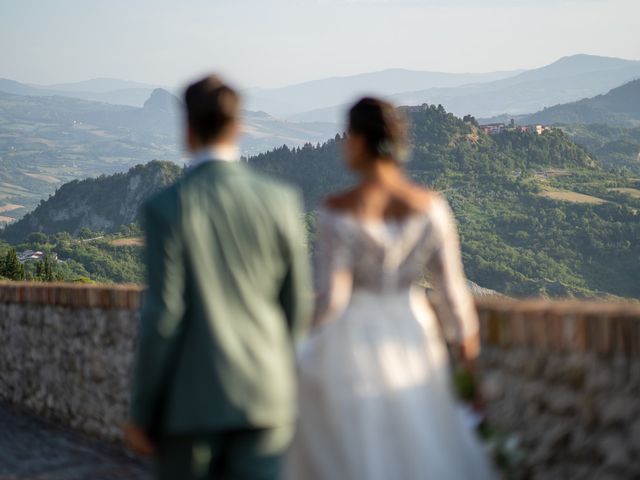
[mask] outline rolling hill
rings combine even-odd
[[[517,118],[517,122],[529,124],[535,123],[550,124],[599,124],[632,127],[640,126],[640,78],[608,91],[608,93],[570,103],[556,105],[532,114]]]
[[[15,242],[23,240],[30,234],[36,232],[51,234],[62,232],[78,235],[81,229],[87,228],[93,231],[113,232],[123,225],[137,221],[138,211],[143,200],[161,188],[174,182],[182,174],[182,168],[171,162],[152,161],[144,165],[139,165],[124,173],[81,180],[75,180],[63,185],[46,201],[42,201],[38,207],[18,221],[4,228],[0,235],[4,240]]]
[[[112,105],[59,96],[33,96],[13,95],[0,92],[0,209],[9,204],[20,205],[23,209],[3,214],[2,221],[10,221],[30,210],[59,186],[74,179],[113,173],[127,169],[138,163],[145,163],[157,158],[180,161],[180,141],[176,132],[179,124],[166,115],[158,115],[157,110],[153,105],[141,108]]]
[[[507,122],[512,120],[521,125],[536,124],[557,125],[565,131],[571,139],[597,156],[603,166],[609,168],[625,168],[640,174],[640,80],[634,80],[611,90],[605,94],[569,103],[553,106],[528,115],[502,115],[487,119],[482,119],[480,123]]]
[[[441,88],[429,88],[396,93],[387,97],[398,105],[441,104],[449,111],[458,115],[472,114],[477,117],[490,117],[503,114],[517,115],[525,114],[558,104],[570,102],[605,93],[613,88],[640,77],[640,61],[636,61],[588,55],[576,55],[562,58],[552,64],[497,80],[482,83],[478,82],[460,86]],[[293,115],[289,118],[298,121],[340,121],[348,105],[338,103]]]
[[[481,286],[509,295],[578,296],[615,295],[640,299],[640,285],[636,282],[640,227],[640,178],[602,170],[592,156],[575,144],[559,129],[539,135],[515,131],[489,136],[482,134],[472,122],[467,123],[445,112],[442,107],[425,106],[406,109],[412,124],[413,155],[406,169],[414,181],[441,190],[450,201],[460,226],[464,261],[469,278]],[[321,145],[290,149],[285,147],[251,158],[250,163],[256,168],[294,183],[303,190],[307,207],[312,211],[324,195],[349,186],[354,181],[345,170],[341,160],[342,136]]]
[[[640,175],[640,127],[628,128],[613,125],[593,124],[570,124],[561,127],[573,141],[582,146],[597,157],[603,166],[612,169],[626,169],[633,175]]]
[[[411,123],[412,160],[406,167],[413,181],[441,190],[450,201],[460,226],[464,260],[469,278],[480,285],[510,295],[583,296],[611,295],[640,298],[640,286],[637,282],[637,260],[640,256],[640,178],[602,170],[594,158],[574,143],[559,129],[539,135],[511,130],[495,136],[484,135],[473,122],[466,122],[446,112],[442,107],[424,106],[404,109]],[[13,242],[23,241],[30,233],[40,230],[58,236],[64,231],[77,232],[83,227],[110,232],[119,230],[118,222],[131,222],[136,208],[145,193],[135,194],[136,184],[149,190],[155,179],[133,181],[143,174],[135,170],[129,174],[67,184],[25,219],[6,229],[0,236]],[[323,196],[353,184],[353,179],[345,169],[341,157],[343,137],[338,135],[319,146],[283,147],[252,157],[248,161],[252,167],[295,184],[303,190],[308,210],[307,219],[312,238],[314,234],[314,210]],[[156,164],[153,168],[177,168],[169,164]]]
[[[74,179],[123,171],[137,164],[161,158],[183,164],[185,154],[182,147],[182,120],[178,99],[164,89],[154,89],[142,107],[135,107],[88,101],[56,95],[52,96],[17,95],[0,92],[0,223],[9,222],[33,208],[40,200],[54,191],[56,187]],[[245,111],[243,115],[245,132],[241,145],[244,156],[254,154],[285,144],[294,145],[321,141],[334,135],[337,130],[336,125],[317,123],[298,123],[279,120],[265,113]]]

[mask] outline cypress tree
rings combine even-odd
[[[45,255],[43,265],[43,280],[46,282],[51,282],[55,280],[50,260],[48,255]]]
[[[24,280],[25,274],[24,267],[18,259],[15,249],[12,248],[7,251],[4,260],[2,264],[2,271],[0,272],[5,278],[16,281],[20,280]]]

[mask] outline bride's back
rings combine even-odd
[[[426,213],[430,205],[437,194],[430,190],[423,188],[408,181],[398,174],[394,174],[392,179],[381,182],[362,183],[352,189],[330,197],[325,200],[325,207],[333,211],[351,215],[359,221],[398,221],[416,214]]]
[[[438,221],[441,199],[434,193],[400,179],[385,185],[361,185],[351,190],[327,199],[321,215],[321,231],[323,235],[332,235],[331,248],[338,250],[331,255],[337,256],[352,273],[354,288],[378,291],[395,291],[407,288],[422,279],[430,257],[440,243]]]

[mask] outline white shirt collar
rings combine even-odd
[[[234,145],[225,145],[223,146],[219,146],[207,147],[194,152],[191,159],[190,166],[194,167],[203,163],[210,161],[235,162],[240,160],[240,148]]]

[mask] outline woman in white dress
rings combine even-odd
[[[299,390],[300,412],[296,436],[287,460],[287,477],[291,480],[480,480],[495,477],[479,441],[463,421],[451,387],[449,364],[443,333],[465,364],[471,365],[479,352],[478,321],[463,272],[456,228],[448,204],[441,196],[410,183],[403,175],[399,163],[404,151],[406,130],[399,113],[390,103],[367,97],[351,108],[345,150],[349,167],[361,177],[356,188],[328,199],[318,214],[320,294],[316,308],[316,328],[301,349],[299,363]],[[439,323],[423,290],[415,286],[428,270],[434,289],[433,306],[438,313]]]

